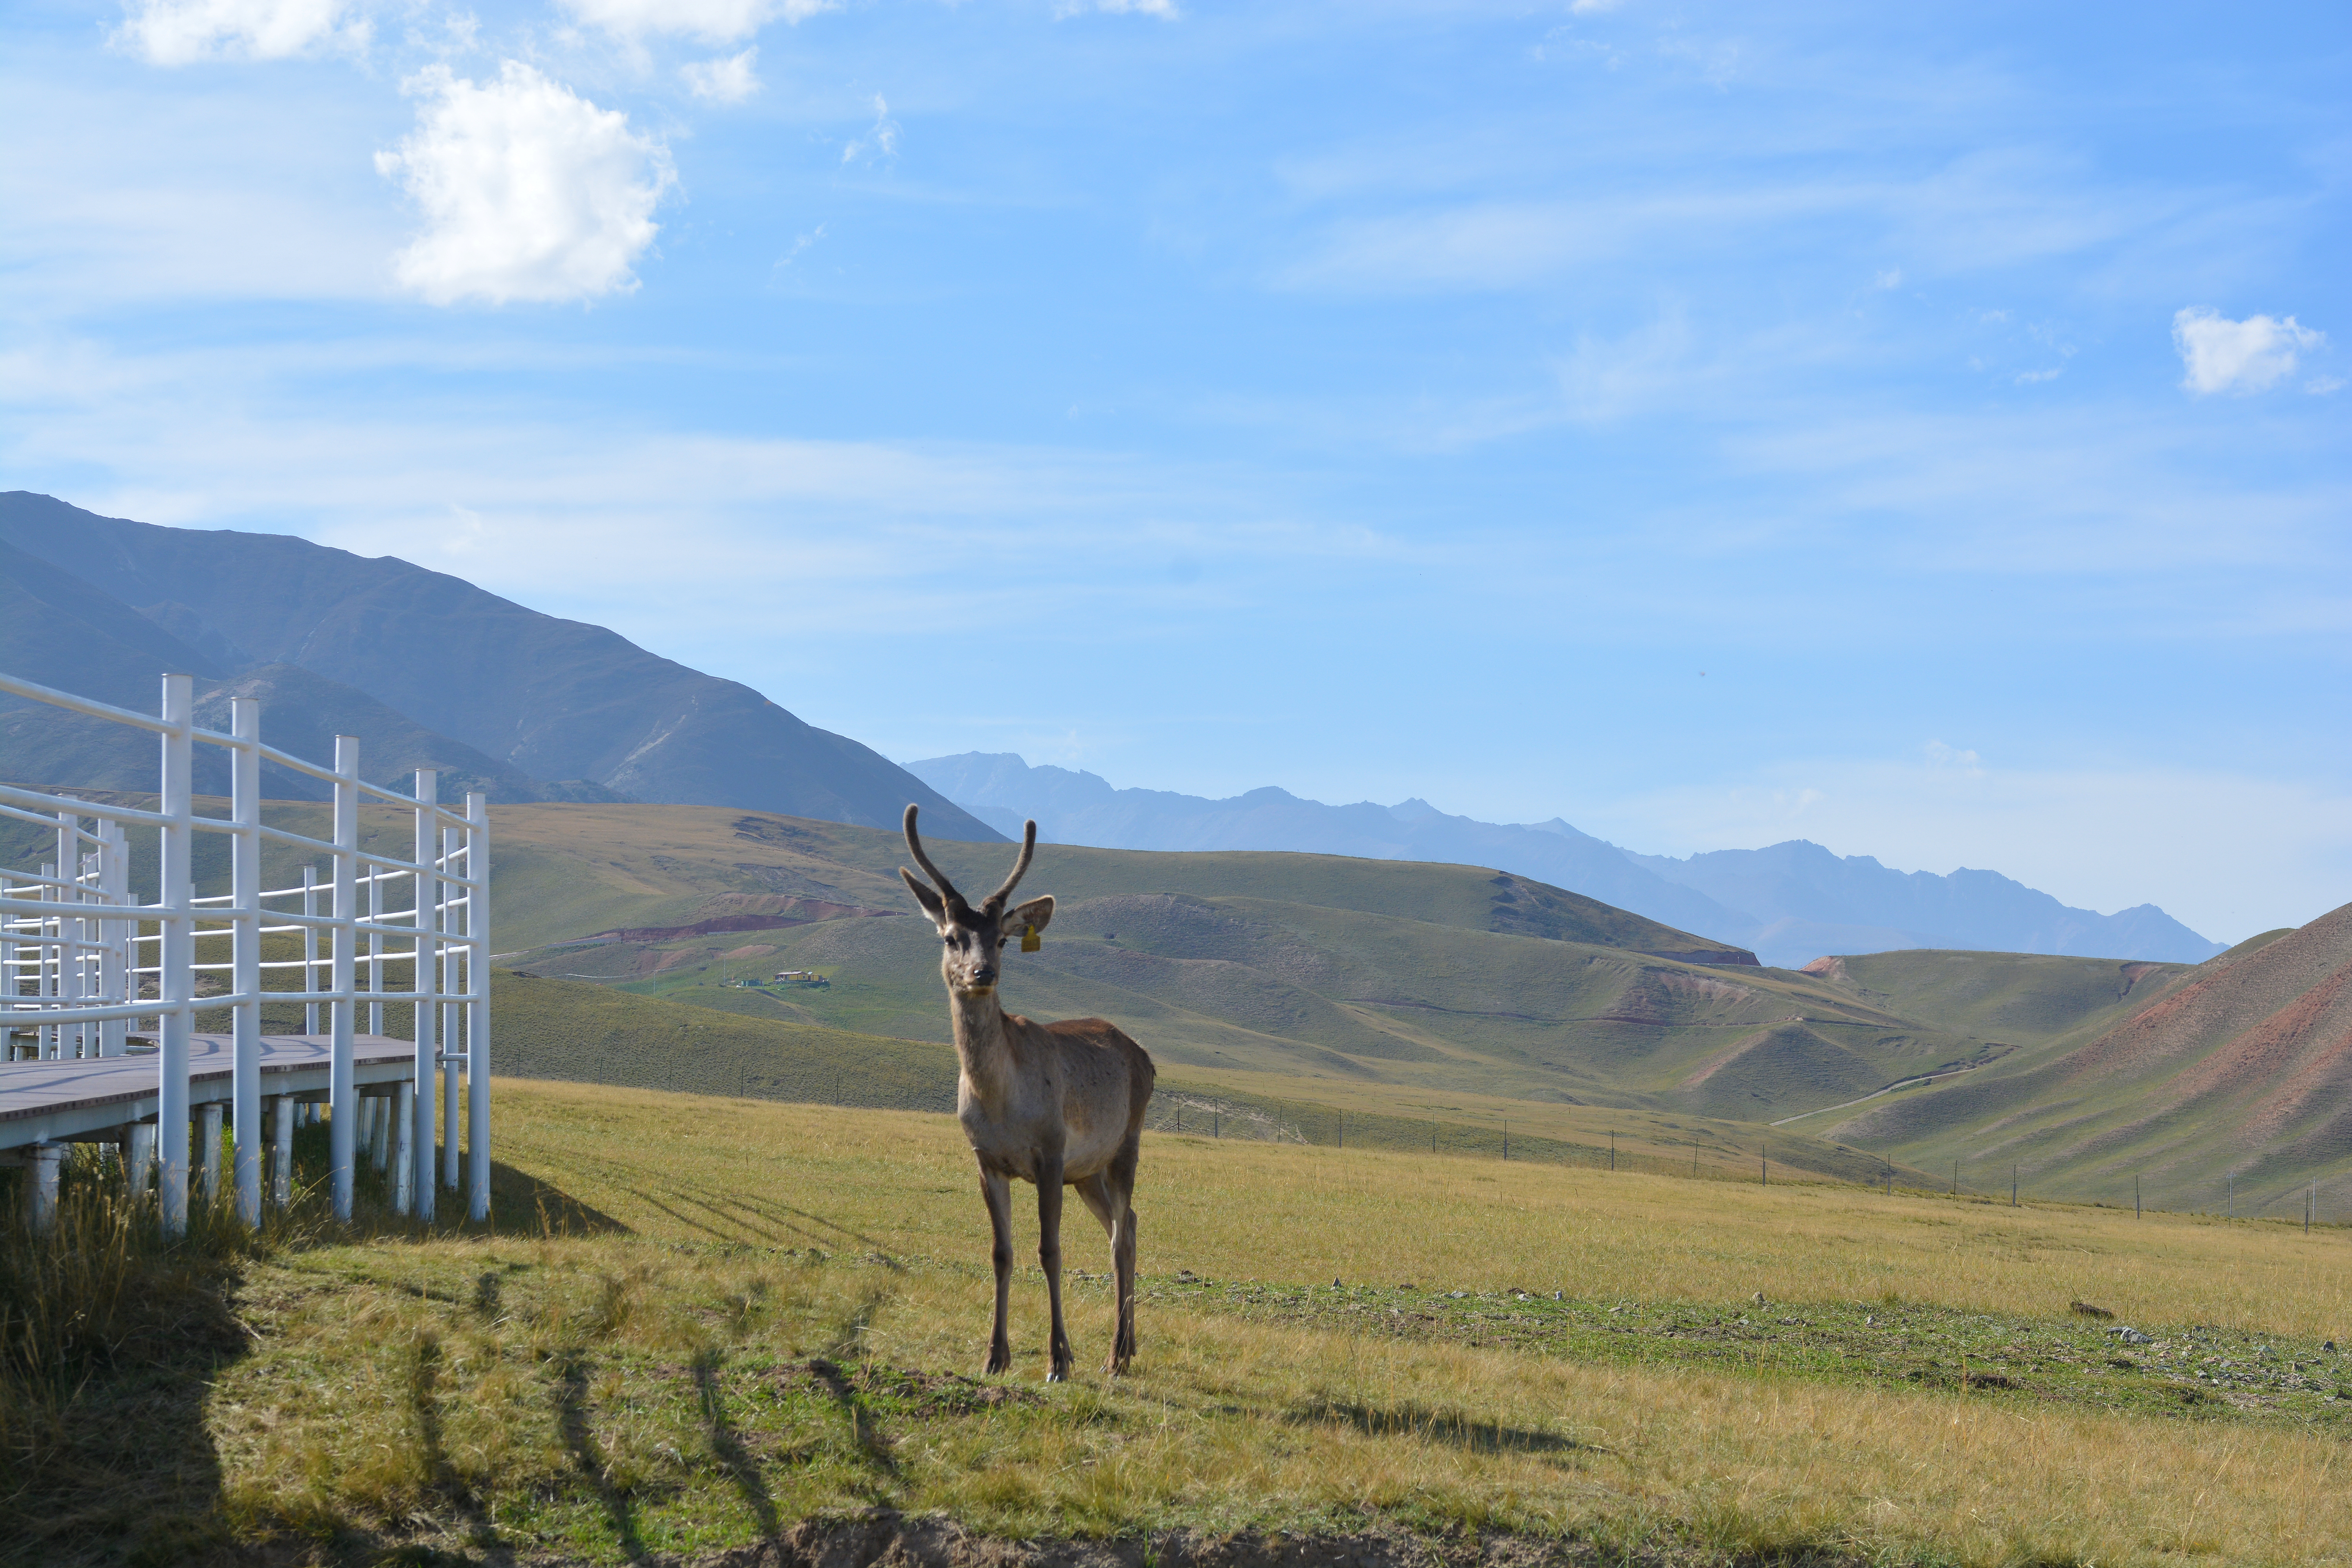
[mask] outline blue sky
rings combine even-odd
[[[579,0],[453,9],[418,0],[142,0],[127,9],[27,3],[0,18],[1,481],[153,522],[279,530],[455,572],[536,607],[600,622],[904,759],[981,748],[1213,795],[1271,783],[1333,802],[1414,796],[1490,820],[1566,819],[1640,850],[1679,853],[1802,837],[1913,870],[1988,866],[2101,910],[2152,900],[2219,939],[2306,920],[2352,897],[2348,695],[2352,21],[2342,7],[1495,5]]]

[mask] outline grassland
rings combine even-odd
[[[2343,1236],[2038,1205],[2009,1207],[1832,1185],[1760,1187],[1431,1156],[1150,1135],[1139,1194],[1144,1269],[1141,1361],[1116,1384],[1093,1372],[1110,1322],[1097,1237],[1073,1234],[1072,1319],[1083,1371],[1071,1385],[1042,1385],[1043,1296],[1032,1269],[1016,1285],[1013,1375],[973,1379],[988,1310],[983,1226],[961,1135],[947,1118],[500,1081],[500,1154],[514,1181],[564,1194],[562,1232],[280,1246],[237,1266],[229,1348],[201,1358],[184,1463],[133,1495],[109,1491],[94,1454],[73,1521],[0,1521],[19,1561],[188,1561],[205,1552],[296,1562],[639,1561],[734,1546],[804,1517],[881,1507],[941,1511],[994,1535],[1144,1535],[1174,1530],[1506,1531],[1609,1544],[1631,1561],[1816,1558],[1885,1563],[2334,1563],[2352,1533],[2337,1354],[2349,1316]],[[89,1436],[160,1393],[152,1376],[128,1391],[93,1379],[65,1425]],[[2104,1331],[2125,1322],[2153,1339],[2126,1350]],[[2088,1321],[2076,1300],[2121,1314]]]

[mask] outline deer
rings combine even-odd
[[[1018,935],[1030,952],[1053,918],[1056,900],[1049,894],[1007,907],[1034,856],[1037,824],[1029,819],[1011,875],[975,909],[926,855],[918,833],[918,805],[909,803],[903,816],[906,844],[931,886],[902,867],[898,872],[938,931],[960,1071],[957,1114],[974,1154],[992,1234],[994,1316],[985,1370],[992,1377],[1012,1370],[1007,1316],[1012,1263],[1012,1182],[1029,1181],[1036,1188],[1040,1231],[1039,1254],[1051,1309],[1048,1382],[1066,1381],[1073,1361],[1063,1310],[1061,1229],[1065,1186],[1073,1187],[1109,1237],[1116,1277],[1117,1331],[1106,1370],[1114,1378],[1125,1373],[1138,1347],[1135,1321],[1136,1216],[1132,1202],[1144,1120],[1156,1079],[1155,1065],[1143,1047],[1108,1020],[1092,1016],[1042,1025],[1003,1009],[998,992],[1006,942]]]

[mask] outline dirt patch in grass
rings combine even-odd
[[[1866,1561],[1845,1552],[1801,1547],[1761,1555],[1668,1547],[1630,1547],[1591,1540],[1504,1534],[1421,1535],[1390,1528],[1348,1533],[1270,1534],[1251,1531],[1223,1534],[1185,1529],[1131,1538],[1006,1540],[973,1533],[947,1518],[877,1510],[856,1518],[803,1521],[772,1540],[688,1559],[688,1568],[1577,1568],[1607,1563],[1612,1568],[1848,1568]]]

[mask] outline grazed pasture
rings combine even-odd
[[[997,1534],[1135,1534],[1170,1528],[1565,1531],[1656,1561],[1814,1548],[1871,1563],[2314,1563],[2337,1560],[2352,1528],[2338,1374],[2350,1237],[2093,1210],[2001,1206],[1827,1186],[1760,1187],[1402,1154],[1151,1136],[1139,1195],[1146,1297],[1138,1370],[1114,1384],[1098,1374],[1111,1313],[1099,1239],[1071,1228],[1076,1383],[1042,1384],[1043,1289],[1031,1270],[1015,1289],[1015,1375],[974,1379],[989,1315],[984,1224],[959,1132],[947,1118],[499,1081],[500,1160],[574,1200],[548,1235],[525,1213],[495,1236],[287,1247],[246,1265],[232,1298],[247,1342],[204,1372],[200,1435],[213,1479],[171,1540],[267,1549],[286,1561],[648,1560],[739,1543],[811,1514],[881,1506],[941,1510]],[[139,1555],[139,1518],[85,1519],[94,1561]],[[2127,1322],[2154,1342],[2124,1347],[2106,1331]]]

